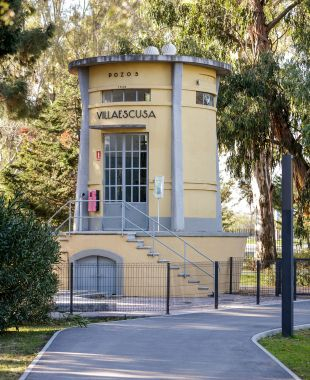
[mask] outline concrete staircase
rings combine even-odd
[[[136,249],[140,250],[145,253],[148,257],[153,258],[155,262],[162,264],[166,264],[171,261],[161,255],[161,253],[154,249],[154,247],[149,245],[145,245],[144,240],[136,237],[136,232],[128,232],[124,235],[126,242],[136,244]],[[193,277],[191,273],[185,273],[181,272],[182,266],[184,265],[172,264],[171,263],[170,270],[179,271],[177,276],[184,279],[184,282],[189,285],[196,285],[198,291],[204,295],[208,296],[213,295],[213,291],[208,285],[200,283],[202,281]]]

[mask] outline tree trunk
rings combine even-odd
[[[293,172],[295,185],[299,195],[300,195],[303,189],[305,184],[307,183],[307,179],[310,174],[310,169],[308,164],[303,156],[302,147],[300,143],[295,139],[290,128],[289,123],[286,116],[281,113],[285,113],[284,110],[273,110],[271,114],[272,128],[274,136],[281,144],[294,158],[293,163]],[[274,99],[271,99],[271,102],[274,102]]]
[[[261,259],[265,267],[268,266],[269,262],[274,260],[276,257],[275,230],[272,201],[272,191],[271,166],[271,152],[268,150],[264,152],[261,152],[259,161],[255,162],[254,179],[252,186],[253,190],[253,198],[257,216],[255,232],[256,238],[256,256]]]

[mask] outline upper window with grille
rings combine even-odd
[[[151,90],[149,89],[119,89],[115,90],[106,90],[102,91],[102,102],[104,103],[119,102],[132,102],[151,101]]]
[[[206,92],[201,92],[197,91],[196,94],[196,104],[200,104],[208,106],[210,106],[214,107],[214,95],[211,94]]]

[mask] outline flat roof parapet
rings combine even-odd
[[[218,75],[228,75],[231,71],[231,65],[224,62],[222,62],[205,58],[190,56],[168,55],[153,55],[136,54],[132,55],[119,55],[101,56],[85,58],[73,61],[69,63],[69,72],[75,74],[76,74],[79,67],[88,67],[98,65],[114,63],[142,62],[174,62],[188,64],[210,68],[216,70]]]

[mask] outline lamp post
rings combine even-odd
[[[294,277],[293,254],[293,204],[292,157],[291,155],[284,155],[282,159],[282,334],[285,338],[293,335],[293,283]]]

